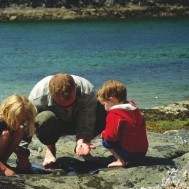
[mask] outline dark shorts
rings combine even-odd
[[[49,111],[43,111],[37,115],[35,126],[36,126],[36,135],[41,142],[46,145],[55,144],[58,140],[60,136],[66,134],[66,123],[65,123],[58,118],[53,112]],[[63,133],[63,127],[65,127],[65,129],[64,134]]]
[[[115,151],[120,157],[124,159],[125,162],[136,163],[137,163],[141,162],[144,158],[146,154],[146,150],[145,152],[132,153],[134,152],[128,152],[122,149],[119,144],[118,142],[110,142],[106,140],[103,140],[102,143],[104,147],[108,149],[112,149],[115,150]]]
[[[68,123],[58,118],[53,112],[49,111],[43,111],[38,114],[36,120],[36,134],[38,138],[43,144],[48,145],[55,144],[61,136],[68,135],[74,135],[76,134],[75,129],[77,125],[77,124],[76,120],[73,120]],[[98,102],[96,116],[97,116],[96,125],[95,123],[94,137],[98,135],[103,131],[105,126],[106,112],[103,106],[99,103]]]

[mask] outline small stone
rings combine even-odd
[[[38,151],[39,153],[43,151],[43,148],[42,147],[38,147]]]
[[[13,21],[17,19],[17,16],[12,16],[8,19],[11,21]]]

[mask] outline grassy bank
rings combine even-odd
[[[159,107],[155,109],[143,109],[142,111],[145,119],[147,123],[147,130],[150,131],[160,133],[164,133],[165,131],[174,130],[179,130],[184,129],[189,130],[189,105],[188,101],[184,101],[187,103],[179,105],[179,103],[176,103],[171,105]]]
[[[165,131],[174,130],[179,130],[184,129],[189,130],[189,119],[184,120],[176,119],[171,121],[169,120],[165,120],[151,121],[147,121],[147,130],[153,132],[160,133],[164,133]]]

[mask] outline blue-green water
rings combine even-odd
[[[16,93],[28,95],[30,91],[37,81],[48,75],[60,72],[64,72],[81,76],[87,78],[95,85],[96,89],[105,81],[111,79],[115,79],[123,81],[126,85],[128,90],[128,99],[134,99],[140,108],[148,108],[159,105],[163,105],[185,99],[189,97],[189,18],[151,18],[145,19],[114,20],[67,21],[55,22],[0,22],[0,68],[1,72],[0,77],[0,101],[11,94]]]

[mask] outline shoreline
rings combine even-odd
[[[97,7],[75,8],[70,9],[62,8],[33,8],[29,7],[19,8],[21,7],[4,8],[0,9],[0,21],[54,21],[84,19],[111,19],[116,18],[123,19],[135,17],[189,17],[189,7],[177,6],[139,6],[134,5],[122,7],[118,6],[110,7]]]

